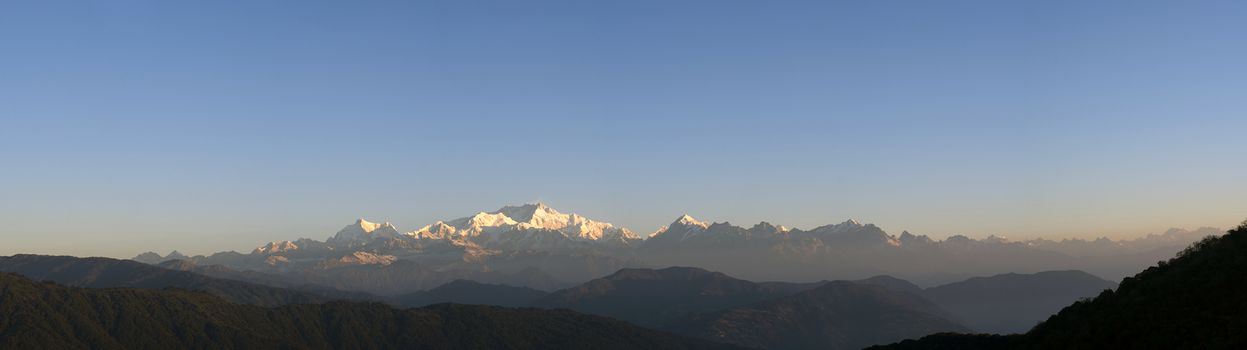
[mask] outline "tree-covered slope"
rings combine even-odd
[[[1034,328],[1026,337],[1028,342],[1046,347],[1072,345],[1101,348],[1137,348],[1150,347],[1179,348],[1219,348],[1247,346],[1247,236],[1247,223],[1221,237],[1209,237],[1191,246],[1172,259],[1123,280],[1116,291],[1106,291],[1092,300],[1075,303]]]
[[[693,349],[720,348],[724,346],[637,327],[620,321],[562,310],[518,309],[444,304],[418,309],[398,310],[382,304],[339,302],[291,305],[273,308],[231,303],[205,293],[176,290],[94,289],[66,287],[48,282],[36,282],[22,276],[0,273],[0,349],[225,349],[522,349]]]

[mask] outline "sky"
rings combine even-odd
[[[1243,2],[1165,1],[409,1],[11,1],[0,2],[0,244],[0,254],[29,253],[129,257],[147,250],[203,254],[226,250],[246,251],[265,242],[306,237],[323,239],[358,218],[393,222],[403,231],[512,204],[538,202],[648,234],[686,212],[702,220],[748,225],[764,220],[802,229],[856,218],[897,234],[903,230],[936,237],[1001,235],[1012,238],[1133,237],[1177,227],[1232,227],[1247,217],[1247,49]]]

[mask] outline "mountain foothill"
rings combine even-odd
[[[703,222],[685,214],[649,235],[531,203],[442,221],[404,232],[392,224],[359,219],[325,240],[303,239],[264,243],[248,253],[228,252],[200,255],[144,253],[129,260],[36,255],[0,256],[0,282],[0,347],[73,348],[524,348],[785,349],[934,348],[1044,348],[1077,344],[1146,344],[1138,340],[1102,336],[1108,323],[1141,320],[1132,334],[1146,340],[1163,327],[1148,323],[1163,317],[1227,323],[1192,331],[1211,340],[1162,343],[1183,347],[1190,344],[1239,345],[1242,339],[1222,334],[1242,319],[1233,292],[1243,288],[1241,278],[1223,276],[1242,259],[1233,254],[1244,227],[1224,235],[1217,229],[1173,230],[1132,240],[1009,240],[994,236],[977,240],[957,235],[939,241],[905,231],[895,236],[874,225],[851,220],[804,230],[763,222],[749,227]],[[1199,292],[1177,288],[1178,283],[1220,290]],[[1199,297],[1220,299],[1174,302]]]

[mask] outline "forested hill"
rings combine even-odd
[[[937,348],[980,349],[1132,349],[1151,348],[1174,349],[1247,349],[1247,283],[1247,222],[1221,237],[1209,237],[1191,246],[1172,259],[1165,261],[1121,282],[1117,290],[1104,292],[1093,299],[1074,303],[1023,335],[1007,337],[1002,336],[940,334],[894,344],[883,348],[896,349],[933,349]]]
[[[334,302],[322,304],[289,305],[273,308],[231,303],[205,293],[179,290],[91,289],[61,286],[50,282],[37,282],[15,274],[0,273],[0,349],[177,349],[181,348],[240,349],[273,348],[296,349],[593,349],[712,349],[729,347],[637,327],[621,321],[562,310],[520,309],[444,304],[417,309],[398,310],[379,303]]]

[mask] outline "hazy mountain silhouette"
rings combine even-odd
[[[398,310],[382,304],[339,302],[292,305],[273,308],[231,303],[209,294],[177,290],[89,289],[66,287],[46,282],[39,283],[18,275],[3,273],[0,277],[0,329],[0,349],[165,349],[188,348],[233,349],[319,349],[342,348],[399,349],[704,349],[731,347],[637,327],[620,321],[563,310],[522,309],[446,304],[417,309]]]
[[[297,303],[316,303],[329,301],[334,298],[312,293],[273,287],[233,280],[210,277],[190,272],[166,269],[133,261],[104,258],[81,258],[65,256],[15,255],[8,257],[0,257],[0,272],[10,272],[20,274],[36,280],[44,280],[72,286],[94,288],[133,288],[154,289],[175,288],[207,292],[233,302],[270,306]]]
[[[859,349],[865,346],[888,343],[903,339],[941,332],[968,331],[968,329],[946,318],[946,311],[914,294],[895,291],[884,287],[845,281],[833,281],[803,292],[770,300],[687,317],[670,321],[664,328],[674,332],[738,345],[768,349]]]
[[[158,253],[149,251],[140,254],[130,259],[132,260],[148,264],[155,265],[171,259],[167,259],[162,256]]]
[[[345,291],[325,286],[292,280],[286,275],[271,274],[254,271],[238,271],[219,265],[199,265],[189,260],[167,260],[156,265],[166,269],[192,272],[197,274],[215,278],[239,281],[305,292],[335,300],[378,301],[391,301],[386,298],[368,293],[360,292]]]
[[[693,312],[707,312],[764,300],[783,295],[781,291],[748,281],[733,278],[724,274],[696,268],[682,267],[670,267],[662,269],[624,269],[605,277],[593,280],[572,288],[556,291],[536,301],[534,305],[542,307],[565,308],[587,313],[608,316],[646,326],[658,326],[673,318]]]
[[[979,277],[922,290],[921,295],[950,312],[965,325],[978,332],[1007,334],[1024,332],[1071,303],[1080,299],[1094,296],[1105,290],[1115,288],[1116,284],[1081,271],[1050,271],[1031,274],[1005,274],[987,277]]]
[[[722,273],[687,267],[672,267],[661,269],[623,269],[614,274],[574,287],[554,292],[533,304],[538,306],[564,308],[621,319],[639,324],[702,338],[753,347],[781,349],[856,348],[939,332],[970,330],[952,320],[950,314],[915,293],[894,290],[874,283],[918,289],[904,280],[881,276],[859,282],[842,281],[802,283],[767,282],[757,283],[734,278]]]
[[[399,260],[387,265],[350,265],[324,269],[293,271],[282,274],[286,279],[302,284],[316,284],[340,290],[358,291],[389,296],[412,293],[437,287],[458,279],[467,279],[484,283],[501,284],[525,287],[542,290],[549,290],[564,287],[568,284],[555,280],[541,270],[529,268],[511,273],[462,269],[441,270],[413,261]]]
[[[1003,336],[940,334],[880,347],[884,349],[921,349],[944,348],[973,349],[1062,349],[1066,348],[1115,349],[1157,348],[1164,349],[1234,349],[1247,347],[1247,292],[1247,232],[1247,222],[1221,237],[1209,237],[1191,246],[1170,260],[1164,261],[1122,281],[1116,290],[1108,290],[1091,299],[1073,303],[1023,335]]]
[[[441,303],[448,303],[505,306],[512,307],[527,306],[548,293],[530,288],[493,284],[485,284],[468,280],[456,280],[430,290],[401,295],[394,298],[396,303],[404,306],[417,307]]]
[[[876,276],[854,282],[877,285],[894,290],[921,296],[947,311],[949,318],[978,332],[1007,334],[1024,332],[1064,307],[1078,300],[1096,295],[1106,289],[1114,288],[1117,284],[1081,271],[1046,271],[1032,274],[1006,274],[984,277],[973,277],[966,280],[924,289],[907,281],[889,276]]]
[[[857,283],[881,286],[896,291],[910,293],[916,295],[923,295],[923,289],[920,287],[906,280],[885,275],[882,275],[854,281]]]
[[[1116,241],[1111,239],[1049,241],[1045,240],[1013,241],[1000,237],[977,239],[956,235],[940,241],[907,232],[896,235],[889,234],[877,226],[852,220],[807,230],[783,228],[765,222],[746,228],[726,223],[706,223],[685,215],[658,231],[637,248],[637,256],[647,264],[665,266],[694,266],[722,272],[744,279],[790,280],[857,279],[878,275],[889,275],[928,286],[963,280],[970,277],[1014,272],[1019,273],[1076,269],[1112,278],[1123,277],[1158,259],[1171,255],[1203,235],[1219,233],[1217,229],[1203,228],[1194,231],[1174,229],[1162,234],[1131,240]]]

